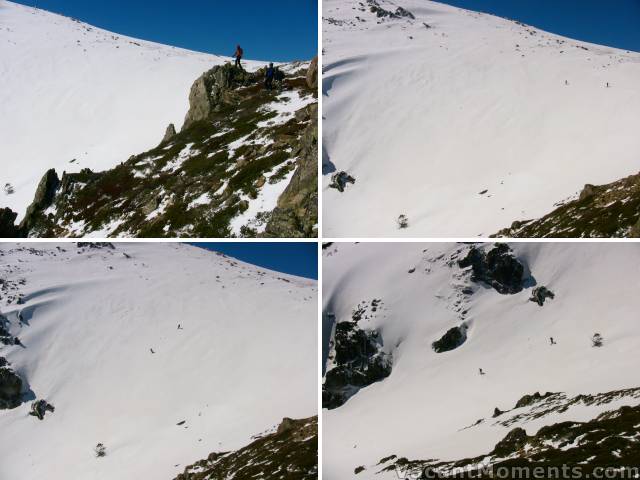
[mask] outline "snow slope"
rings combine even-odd
[[[528,300],[532,291],[531,285],[515,295],[503,295],[488,286],[472,283],[454,259],[464,257],[469,245],[428,243],[362,244],[334,244],[323,251],[323,356],[326,361],[334,314],[337,322],[348,321],[359,302],[380,298],[384,306],[374,313],[369,309],[359,324],[362,328],[378,328],[383,339],[384,351],[393,355],[393,370],[387,378],[360,390],[343,405],[331,410],[323,409],[323,469],[326,480],[352,478],[354,469],[362,465],[368,468],[356,478],[396,478],[394,471],[375,476],[378,460],[393,454],[411,459],[457,460],[485,454],[514,427],[523,427],[530,436],[543,426],[567,420],[585,421],[608,409],[640,404],[640,398],[624,397],[608,405],[574,405],[565,412],[521,420],[507,427],[491,419],[494,408],[511,409],[522,396],[536,392],[562,392],[571,397],[640,386],[636,373],[637,350],[640,345],[640,328],[638,324],[640,246],[636,244],[570,243],[511,243],[515,255],[539,285],[545,285],[556,294],[540,306]],[[467,310],[468,340],[454,350],[437,354],[430,345],[452,327],[460,325],[460,312]],[[590,338],[597,331],[605,338],[603,348],[592,348]],[[461,301],[460,291],[467,286],[476,292]],[[465,429],[481,418],[486,419],[481,425]],[[526,409],[516,409],[514,413],[527,413]],[[550,347],[549,337],[558,343]],[[480,367],[486,374],[477,374]]]
[[[1,293],[0,310],[11,322],[11,331],[26,347],[0,345],[0,356],[6,357],[38,398],[45,398],[56,407],[42,422],[28,415],[30,401],[13,410],[0,410],[0,479],[106,479],[173,478],[187,466],[214,451],[234,450],[251,442],[251,436],[276,426],[285,417],[301,418],[317,414],[317,282],[269,271],[192,246],[173,244],[118,243],[115,248],[92,249],[71,244],[39,244],[0,244],[1,275],[10,291]],[[106,444],[107,457],[95,459],[92,448],[99,442]],[[10,301],[15,295],[23,295],[23,305]]]
[[[504,19],[424,0],[380,0],[378,5],[391,12],[401,5],[416,17],[380,18],[369,11],[368,0],[328,0],[323,3],[323,113],[324,233],[328,237],[371,236],[443,237],[489,235],[519,219],[539,217],[552,210],[554,204],[576,193],[585,183],[604,184],[639,171],[640,141],[636,127],[640,121],[640,54],[569,39]],[[357,181],[342,193],[328,187],[333,169],[353,175]],[[410,228],[398,230],[395,221],[400,214],[407,214]],[[608,28],[604,11],[601,28]]]
[[[167,125],[173,122],[179,130],[187,111],[189,90],[196,77],[214,65],[223,63],[230,58],[195,52],[140,40],[112,33],[69,18],[6,1],[0,0],[0,98],[0,156],[2,163],[0,178],[0,206],[8,206],[19,213],[19,221],[32,199],[38,182],[47,169],[56,168],[59,173],[78,171],[83,168],[102,170],[113,167],[131,155],[146,151],[160,143]],[[7,195],[3,188],[7,182],[14,187],[15,193]],[[257,68],[261,63],[248,61],[244,65],[250,69]]]

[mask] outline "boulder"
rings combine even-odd
[[[441,353],[455,349],[462,345],[467,340],[467,326],[463,324],[462,326],[449,329],[440,339],[432,343],[433,350],[437,353]]]
[[[334,188],[338,190],[338,191],[342,193],[348,183],[355,184],[355,178],[344,171],[340,171],[333,174],[331,178],[331,182],[329,186],[330,188]]]
[[[540,286],[533,289],[531,298],[529,300],[536,303],[540,306],[542,306],[547,298],[553,299],[555,296],[555,294],[544,286]]]
[[[47,412],[53,413],[56,408],[45,400],[41,399],[37,400],[31,404],[31,410],[29,414],[36,417],[40,420],[43,420]]]

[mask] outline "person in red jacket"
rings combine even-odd
[[[235,59],[235,66],[241,68],[242,68],[240,62],[243,56],[243,50],[239,44],[238,44],[235,51],[234,55]]]

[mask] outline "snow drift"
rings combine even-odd
[[[179,244],[124,244],[94,248],[86,244],[0,244],[2,290],[0,294],[0,311],[11,334],[23,345],[0,345],[0,354],[23,379],[24,402],[16,409],[0,410],[0,478],[103,479],[174,478],[188,465],[215,452],[235,450],[250,443],[252,434],[273,430],[285,417],[304,418],[317,413],[317,375],[316,282],[262,269],[207,250]],[[28,414],[32,399],[47,399],[56,409],[40,420]],[[96,459],[93,449],[99,443],[105,444],[107,456]]]

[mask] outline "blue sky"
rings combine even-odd
[[[281,272],[313,279],[318,279],[318,248],[316,242],[205,242],[190,243],[196,246],[220,252],[245,262]]]
[[[312,59],[317,53],[317,0],[110,0],[15,0],[20,3],[72,17],[101,28],[125,35],[193,50],[231,56],[234,52],[236,44],[241,43],[247,59],[283,61]]]
[[[437,0],[443,3],[471,10],[479,11],[518,20],[541,29],[579,40],[640,52],[640,0]]]

